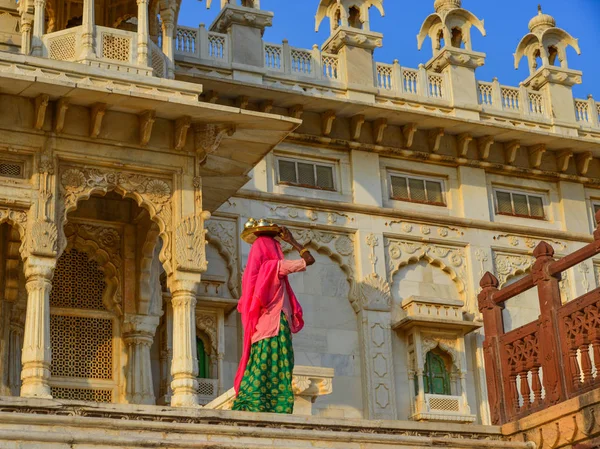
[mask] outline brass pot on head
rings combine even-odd
[[[267,227],[271,225],[271,223],[267,220],[263,218],[259,220],[257,226],[260,227]]]
[[[249,220],[245,223],[244,228],[245,229],[249,229],[254,228],[257,224],[255,219],[253,218],[249,218]]]

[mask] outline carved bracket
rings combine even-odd
[[[470,134],[465,133],[460,135],[459,135],[457,139],[458,149],[458,156],[463,158],[467,157],[470,142],[474,139],[473,138]]]
[[[506,143],[505,150],[505,163],[510,165],[514,163],[516,159],[517,153],[521,146],[520,142],[516,141],[514,141],[507,144]]]
[[[175,125],[174,148],[177,151],[181,151],[185,146],[187,139],[187,134],[189,129],[191,125],[191,120],[190,116],[180,117],[180,118],[176,120]]]
[[[429,147],[431,153],[437,153],[440,149],[442,138],[445,134],[444,128],[436,128],[429,131],[428,135]]]
[[[414,137],[416,133],[418,128],[416,123],[410,123],[408,124],[403,126],[402,129],[402,133],[404,137],[404,143],[406,148],[411,148],[414,142]]]
[[[359,140],[361,135],[362,127],[365,122],[365,116],[361,114],[360,115],[356,115],[352,117],[351,122],[351,139],[355,141]]]
[[[178,270],[201,273],[207,270],[206,254],[205,245],[206,245],[204,221],[210,218],[210,213],[206,212],[197,215],[193,215],[183,219],[176,229],[175,236],[175,246],[176,266]]]
[[[57,101],[56,106],[55,132],[60,133],[63,131],[67,112],[69,107],[69,99],[62,97]]]
[[[593,155],[592,152],[583,152],[585,153],[580,153],[575,156],[575,159],[577,168],[577,172],[582,176],[586,176],[588,172],[590,163],[593,159]]]
[[[530,158],[530,163],[533,168],[538,169],[541,167],[543,156],[546,151],[546,145],[540,144],[541,145],[536,145],[530,148],[529,154]]]
[[[194,143],[195,149],[199,157],[201,164],[205,162],[208,156],[216,152],[225,136],[233,136],[236,130],[235,125],[194,124]]]
[[[328,110],[321,115],[322,129],[322,134],[325,136],[329,136],[331,133],[334,121],[336,117],[335,113],[336,112],[332,110]]]
[[[91,108],[90,115],[90,138],[97,138],[101,131],[103,119],[105,115],[107,106],[105,103],[97,103]]]
[[[140,146],[146,146],[149,142],[151,138],[153,126],[155,122],[156,112],[149,110],[142,113],[139,117],[139,126]]]
[[[380,144],[384,141],[385,131],[388,125],[388,121],[384,118],[379,118],[373,122],[373,139],[376,144]]]
[[[568,150],[565,150],[558,152],[556,156],[557,164],[558,171],[562,173],[566,172],[568,169],[569,164],[574,155],[573,151]]]
[[[480,160],[488,160],[490,153],[491,148],[494,143],[494,138],[491,136],[485,136],[477,140],[477,144],[479,153]]]
[[[49,95],[45,94],[41,94],[35,98],[35,106],[34,125],[34,129],[41,130],[44,124],[45,120],[47,107],[49,103]]]

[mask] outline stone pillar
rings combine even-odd
[[[153,386],[150,350],[153,343],[155,332],[159,322],[159,317],[155,316],[135,315],[126,315],[124,320],[123,333],[123,337],[127,350],[126,389],[126,399],[127,403],[154,405],[155,401]]]
[[[172,379],[171,374],[171,366],[173,354],[173,311],[171,303],[171,295],[163,293],[163,301],[165,305],[164,327],[160,334],[161,341],[160,344],[160,371],[161,375],[160,394],[160,398],[158,402],[162,404],[170,404],[172,395],[171,384]]]
[[[138,64],[144,66],[148,66],[149,55],[148,50],[148,43],[149,35],[148,31],[149,27],[148,14],[148,0],[137,0],[138,10],[137,47]]]
[[[22,379],[21,397],[52,398],[49,384],[51,358],[50,335],[50,320],[49,297],[52,286],[51,282],[56,264],[56,259],[30,256],[25,268],[26,282],[26,287],[28,295],[23,346],[21,381]]]
[[[81,44],[82,48],[81,57],[83,59],[95,58],[94,42],[95,16],[95,11],[94,0],[84,0],[82,22],[82,29]]]
[[[171,384],[172,390],[171,407],[193,407],[198,406],[197,390],[198,386],[197,378],[198,374],[198,365],[196,349],[196,326],[195,321],[196,291],[197,283],[189,281],[175,281],[172,286],[173,330],[173,355],[171,371],[173,380]]]
[[[45,16],[45,12],[46,0],[35,0],[34,5],[34,20],[33,25],[32,48],[32,55],[37,56],[42,56],[43,53],[42,48],[42,37],[44,32]]]
[[[21,45],[21,53],[27,55],[31,54],[31,44],[32,34],[33,20],[29,17],[22,17],[20,25],[22,38]]]
[[[167,10],[161,11],[162,27],[162,51],[168,60],[167,77],[170,79],[174,79],[174,69],[175,65],[174,58],[174,47],[175,43],[174,39],[175,23],[175,15],[173,10],[169,9]]]

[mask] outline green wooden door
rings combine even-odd
[[[209,368],[208,357],[205,349],[204,342],[198,337],[196,338],[197,348],[198,370],[199,372],[198,377],[204,379],[209,378]]]
[[[450,385],[449,374],[447,370],[446,365],[442,357],[431,351],[427,353],[425,366],[424,381],[426,394],[430,394],[451,395],[451,390]]]

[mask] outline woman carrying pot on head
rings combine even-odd
[[[231,410],[292,414],[294,402],[292,383],[294,363],[294,355],[291,335],[300,331],[304,326],[302,309],[289,284],[288,275],[297,272],[305,271],[307,266],[314,264],[315,260],[308,250],[298,243],[287,228],[277,226],[262,220],[257,223],[251,219],[246,225],[242,238],[252,244],[247,265],[242,279],[242,294],[238,306],[244,332],[242,356],[235,379],[234,386],[237,395]],[[296,260],[286,260],[277,237],[300,253],[301,258]]]

